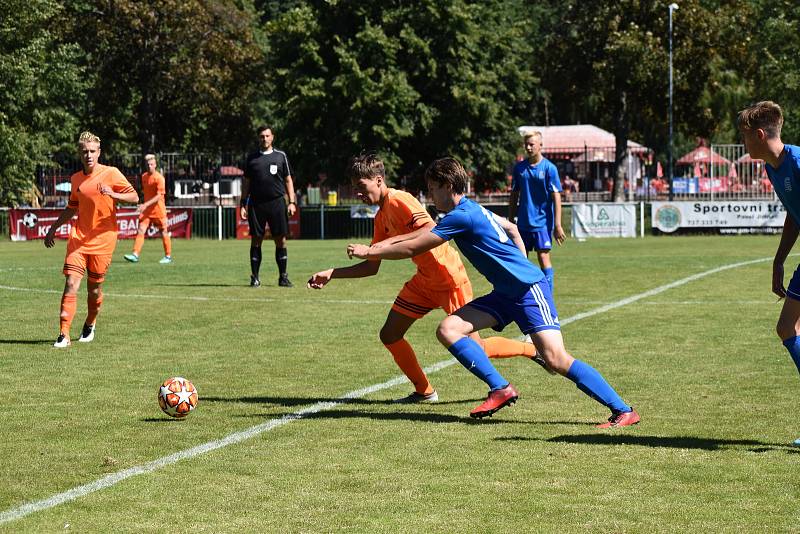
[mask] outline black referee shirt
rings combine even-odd
[[[256,152],[248,155],[244,173],[246,178],[250,178],[250,187],[249,191],[251,203],[258,203],[273,200],[286,194],[285,178],[292,174],[286,154],[279,150],[274,149],[269,153]]]

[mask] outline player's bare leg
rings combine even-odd
[[[436,402],[438,399],[438,395],[420,366],[414,350],[405,338],[405,334],[416,321],[417,319],[403,314],[391,309],[379,334],[380,340],[392,355],[396,364],[414,385],[415,391],[407,396],[396,400],[395,402],[402,403]]]

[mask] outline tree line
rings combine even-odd
[[[339,182],[348,156],[368,149],[384,156],[393,177],[417,177],[429,160],[447,153],[461,158],[484,188],[500,182],[519,147],[518,125],[594,124],[615,133],[618,148],[632,138],[656,150],[656,158],[665,161],[668,147],[668,3],[633,0],[414,0],[77,0],[0,0],[3,16],[0,22],[0,206],[20,203],[30,196],[37,169],[51,164],[57,154],[72,154],[77,133],[87,128],[101,137],[105,153],[185,151],[200,152],[243,151],[253,146],[255,126],[268,123],[277,133],[276,145],[290,153],[300,184],[324,171],[332,182]],[[786,111],[785,138],[790,141],[800,135],[800,56],[799,12],[789,0],[681,0],[673,16],[674,121],[676,154],[693,147],[696,136],[722,143],[738,141],[734,118],[738,109],[758,99],[779,101]]]

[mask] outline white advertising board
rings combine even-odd
[[[737,201],[728,202],[720,201],[710,201],[652,202],[651,206],[652,226],[663,232],[670,233],[682,228],[718,228],[722,231],[726,229],[758,229],[779,228],[783,226],[785,218],[785,210],[779,201]]]

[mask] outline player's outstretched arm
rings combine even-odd
[[[436,226],[432,221],[417,229],[408,233],[390,237],[384,240],[374,244],[371,246],[378,248],[397,243],[413,239],[424,233],[430,232],[430,230]]]
[[[50,248],[54,246],[55,242],[55,234],[58,228],[60,227],[68,221],[72,219],[77,210],[73,208],[66,207],[61,213],[55,222],[51,226],[46,235],[44,241],[45,248]]]
[[[380,261],[364,261],[355,265],[346,267],[337,268],[333,268],[318,272],[312,275],[307,283],[307,288],[318,289],[322,289],[332,278],[361,278],[376,275],[380,267]]]
[[[355,257],[368,260],[381,259],[403,259],[416,256],[444,243],[445,239],[432,232],[427,232],[418,234],[415,238],[379,247],[356,244],[350,244],[347,248],[348,257]]]

